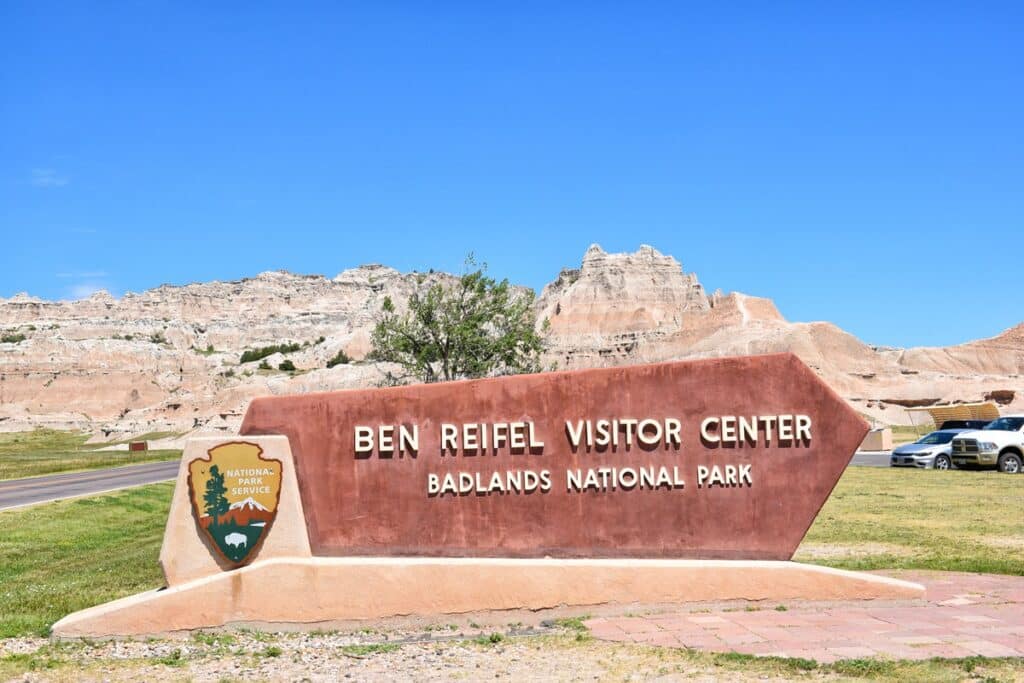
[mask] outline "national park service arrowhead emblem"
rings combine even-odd
[[[188,480],[190,500],[198,527],[218,554],[235,567],[241,566],[252,558],[269,531],[276,516],[281,488],[282,464],[280,460],[263,458],[261,447],[253,443],[240,441],[221,444],[207,451],[208,457],[194,460],[190,463]]]

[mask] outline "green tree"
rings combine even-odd
[[[371,359],[396,363],[402,367],[402,374],[387,373],[385,384],[402,384],[411,379],[429,383],[434,382],[539,371],[543,342],[536,330],[533,312],[534,295],[532,291],[513,288],[506,279],[499,282],[485,274],[486,265],[479,265],[470,254],[463,274],[454,282],[428,282],[425,275],[420,276],[405,313],[399,313],[390,298],[385,298],[379,318],[372,335]]]
[[[213,465],[210,469],[210,477],[206,483],[204,497],[205,511],[212,519],[211,523],[214,527],[218,525],[221,517],[229,511],[229,503],[225,495],[227,491],[224,481],[224,477],[219,470],[218,465]]]

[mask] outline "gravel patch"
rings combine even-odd
[[[705,663],[688,660],[684,652],[599,641],[571,629],[541,627],[533,630],[513,629],[472,634],[439,632],[308,633],[210,632],[187,638],[143,641],[55,642],[40,638],[17,638],[0,641],[0,679],[23,681],[124,681],[183,680],[206,682],[267,680],[278,681],[478,680],[560,681],[688,679],[718,681],[724,673]],[[765,680],[764,671],[748,675],[729,671],[730,680]]]

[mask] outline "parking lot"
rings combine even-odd
[[[849,464],[851,466],[888,467],[889,467],[890,451],[857,451]]]

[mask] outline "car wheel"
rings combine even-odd
[[[944,455],[938,455],[935,459],[933,464],[933,468],[939,470],[950,470],[952,465],[951,460],[948,456]]]
[[[1022,470],[1022,463],[1021,456],[1013,453],[1007,453],[1000,456],[998,463],[998,468],[1000,472],[1014,474],[1020,473]]]

